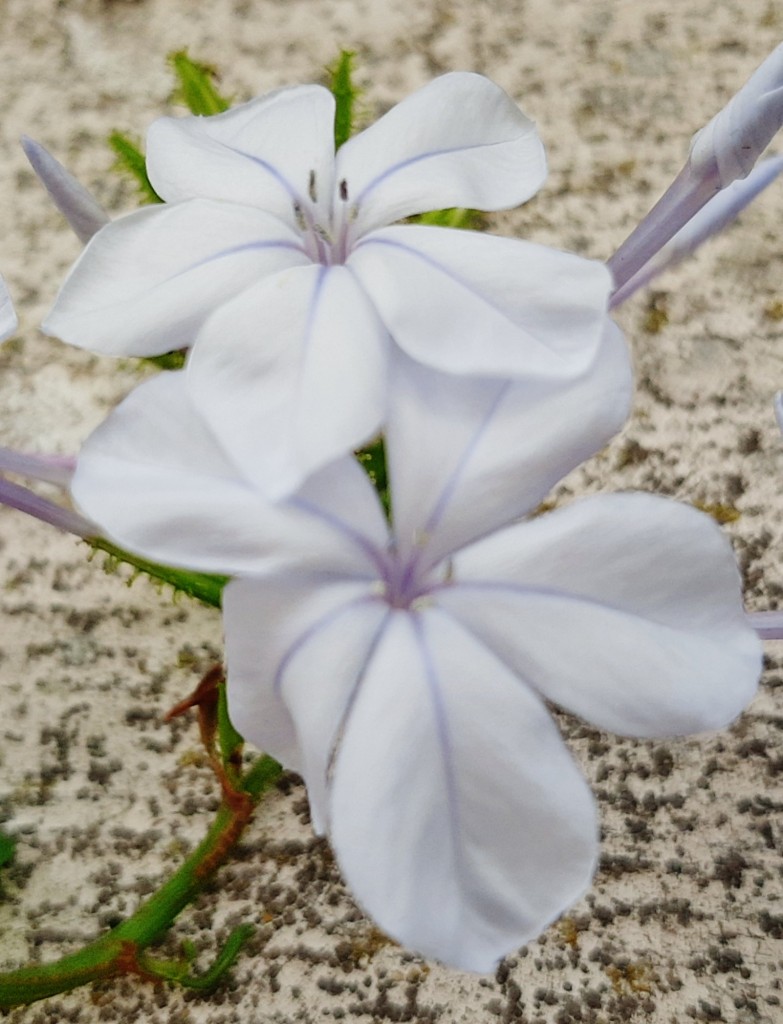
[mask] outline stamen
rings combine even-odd
[[[316,180],[316,174],[315,170],[310,170],[309,174],[308,193],[310,198],[313,203],[317,203]]]
[[[306,231],[307,227],[301,204],[296,200],[293,205],[293,209],[297,225],[302,232]]]
[[[342,179],[339,184],[339,196],[342,201],[348,201],[348,188],[346,179]]]

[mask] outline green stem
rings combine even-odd
[[[175,589],[214,607],[220,607],[222,591],[228,581],[227,577],[178,569],[149,561],[116,546],[101,536],[87,538],[88,543],[95,549],[105,552],[115,564],[124,563],[131,565],[136,570],[164,583],[171,585]]]
[[[34,965],[0,974],[0,1009],[8,1009],[68,991],[87,983],[133,973],[148,977],[176,980],[190,987],[205,989],[213,987],[232,963],[249,932],[245,925],[233,932],[211,968],[203,974],[194,977],[185,970],[177,971],[172,964],[157,964],[154,960],[140,956],[144,949],[163,936],[178,915],[202,889],[209,878],[233,847],[251,816],[263,792],[270,787],[282,772],[281,766],[269,756],[258,758],[244,775],[237,792],[224,797],[215,819],[203,840],[169,880],[127,920],[76,953],[67,955],[52,963]]]
[[[335,98],[336,104],[334,126],[335,150],[339,149],[352,135],[354,128],[355,107],[358,91],[353,82],[353,74],[355,55],[352,51],[342,50],[336,61],[327,70],[329,77],[329,86]]]

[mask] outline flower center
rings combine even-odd
[[[349,190],[347,181],[342,179],[328,208],[318,202],[318,185],[315,171],[311,170],[309,175],[308,196],[309,201],[295,200],[293,206],[294,218],[301,233],[306,253],[312,261],[326,266],[344,264],[350,252],[350,225],[356,219],[357,205],[349,205]]]
[[[415,611],[429,603],[433,592],[451,581],[451,562],[444,562],[433,568],[420,572],[418,553],[414,552],[404,559],[400,559],[392,549],[388,554],[381,581],[381,596],[393,608]]]

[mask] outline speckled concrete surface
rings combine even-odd
[[[22,321],[19,337],[0,350],[0,437],[5,444],[70,452],[136,379],[137,369],[64,348],[35,331],[78,247],[36,184],[16,143],[22,131],[41,139],[89,185],[113,213],[132,208],[132,191],[110,169],[105,137],[115,127],[139,132],[165,108],[170,86],[164,55],[183,45],[222,68],[224,88],[241,99],[279,85],[316,79],[341,46],[357,49],[367,117],[373,117],[433,75],[452,69],[482,70],[504,86],[537,121],[548,148],[552,173],[544,190],[522,209],[496,218],[492,227],[601,258],[610,254],[677,171],[692,135],[783,37],[783,8],[767,0],[561,0],[211,0],[0,0],[0,266],[14,292]],[[195,941],[203,964],[231,926],[247,919],[259,927],[227,986],[208,999],[134,981],[106,983],[7,1014],[12,1024],[133,1020],[161,1024],[343,1020],[545,1024],[710,1021],[779,1023],[783,1018],[783,644],[770,644],[763,688],[747,714],[726,734],[658,744],[618,740],[563,718],[563,729],[599,796],[604,830],[603,859],[591,893],[541,939],[502,964],[495,977],[466,976],[414,958],[383,940],[344,891],[327,846],[309,831],[304,789],[292,778],[268,800],[215,887],[182,915],[165,948],[173,955],[184,937]],[[6,510],[0,512],[0,815],[21,840],[15,865],[2,876],[0,960],[10,967],[33,957],[52,959],[127,914],[200,837],[218,798],[191,722],[163,725],[162,716],[221,652],[218,616],[187,601],[173,603],[140,580],[128,589],[74,542]],[[771,396],[783,383],[783,186],[777,185],[746,213],[737,227],[620,312],[635,358],[639,390],[632,422],[610,448],[572,476],[554,497],[631,487],[657,491],[719,511],[737,548],[751,608],[775,607],[783,594],[783,450],[771,411]]]

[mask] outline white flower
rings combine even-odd
[[[586,889],[595,867],[598,845],[595,805],[545,706],[551,700],[602,728],[637,736],[674,735],[724,726],[752,698],[760,668],[759,642],[743,617],[739,577],[727,542],[709,517],[669,500],[640,494],[593,497],[526,522],[512,521],[537,507],[556,479],[598,448],[624,421],[630,396],[628,362],[619,331],[609,329],[587,374],[570,382],[479,380],[446,376],[398,354],[394,358],[387,440],[394,524],[391,533],[371,485],[354,460],[346,457],[324,468],[288,501],[273,505],[237,469],[194,409],[180,372],[143,383],[88,441],[79,460],[73,488],[76,501],[118,542],[160,560],[238,575],[224,593],[230,713],[242,734],[305,776],[315,827],[328,833],[345,876],[360,902],[386,932],[409,947],[460,968],[488,971],[499,957],[534,937]]]
[[[534,126],[498,87],[478,74],[452,73],[432,81],[334,153],[332,94],[317,85],[285,89],[213,117],[163,118],[152,125],[148,139],[148,174],[166,205],[144,209],[105,226],[91,240],[67,280],[44,327],[68,342],[113,354],[150,355],[194,345],[187,371],[189,389],[210,425],[247,476],[275,496],[291,491],[312,471],[372,438],[384,421],[390,340],[415,360],[454,374],[569,379],[589,366],[604,328],[611,277],[602,265],[531,243],[424,225],[385,226],[411,214],[453,205],[495,210],[522,203],[537,191],[545,176],[545,157]]]
[[[11,299],[2,277],[0,277],[0,341],[4,340],[11,335],[16,328],[18,321],[12,304]]]

